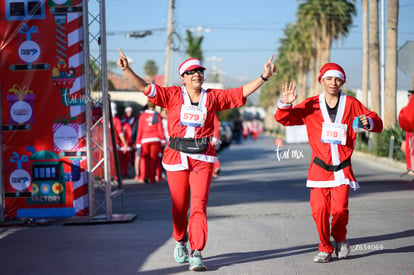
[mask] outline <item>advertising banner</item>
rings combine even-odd
[[[3,177],[5,198],[5,218],[44,217],[65,217],[88,214],[88,182],[86,162],[86,134],[84,81],[83,72],[84,68],[82,2],[78,0],[2,0],[0,10],[0,79],[1,99],[4,173]]]

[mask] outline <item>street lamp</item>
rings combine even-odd
[[[213,56],[211,57],[207,57],[207,61],[211,61],[212,62],[211,69],[211,74],[210,74],[212,77],[214,82],[221,82],[220,75],[219,70],[218,72],[217,65],[216,67],[217,62],[221,62],[223,59],[221,57]]]
[[[193,28],[187,29],[191,32],[197,32],[198,37],[200,37],[201,36],[203,32],[210,32],[213,30],[209,28],[205,28],[201,26],[199,26],[195,29]]]

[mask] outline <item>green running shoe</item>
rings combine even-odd
[[[193,271],[206,271],[207,269],[207,268],[202,262],[202,257],[201,253],[197,250],[194,250],[189,257],[189,269]]]
[[[184,263],[186,260],[188,255],[188,251],[186,246],[186,242],[180,242],[176,241],[176,245],[174,250],[174,254],[175,260],[179,263]]]

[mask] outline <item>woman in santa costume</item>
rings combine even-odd
[[[381,133],[383,126],[382,121],[376,113],[369,110],[360,102],[356,98],[345,95],[340,89],[347,79],[342,67],[334,63],[327,63],[321,68],[318,80],[324,87],[324,92],[317,96],[313,96],[294,106],[291,105],[297,97],[295,85],[286,83],[282,89],[283,97],[278,103],[278,109],[275,115],[275,120],[286,126],[299,125],[306,125],[309,143],[312,149],[312,156],[308,174],[307,185],[310,189],[310,204],[320,239],[319,252],[313,262],[325,263],[330,261],[334,250],[338,258],[344,258],[348,256],[350,251],[349,245],[346,239],[347,227],[349,217],[348,204],[349,188],[356,190],[359,186],[352,171],[351,158],[354,149],[356,138],[355,128],[363,128],[371,132]],[[330,240],[331,234],[336,243],[335,249]],[[333,219],[330,225],[330,215]]]
[[[144,92],[148,99],[156,105],[167,109],[168,115],[168,131],[170,136],[168,144],[164,152],[163,165],[167,172],[167,177],[172,200],[173,236],[176,241],[176,246],[174,250],[174,255],[177,262],[183,263],[189,255],[190,270],[203,271],[207,268],[202,262],[201,251],[205,248],[207,237],[207,227],[206,210],[210,185],[213,172],[213,166],[217,159],[214,147],[210,141],[214,131],[214,120],[215,112],[242,106],[246,103],[246,97],[253,93],[269,79],[275,72],[275,67],[272,63],[273,55],[264,66],[264,73],[251,82],[239,88],[223,90],[219,89],[202,89],[205,68],[201,64],[199,59],[188,59],[179,66],[178,71],[183,86],[163,87],[145,82],[142,78],[136,75],[129,66],[127,59],[121,50],[119,50],[121,56],[117,62],[119,66],[140,91]],[[189,243],[191,251],[187,256],[187,242]],[[186,215],[190,206],[190,218]]]

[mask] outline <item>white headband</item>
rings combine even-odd
[[[193,66],[204,68],[201,65],[200,61],[197,59],[192,59],[187,61],[183,64],[182,65],[179,69],[179,74],[181,75],[189,69],[187,68],[189,68]]]
[[[325,72],[321,78],[322,79],[323,79],[327,77],[332,76],[340,78],[342,80],[346,79],[345,78],[344,76],[340,71],[336,70],[329,70]]]

